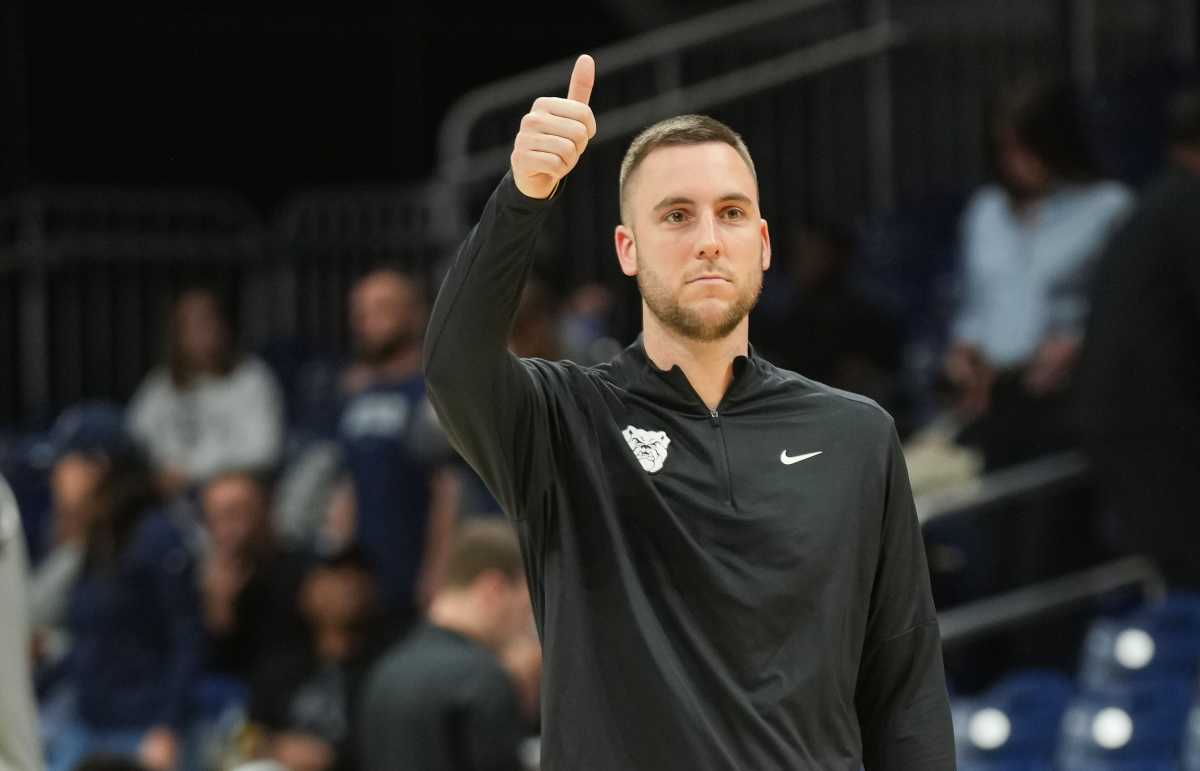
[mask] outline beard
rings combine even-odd
[[[636,277],[642,298],[653,315],[666,327],[685,338],[698,342],[712,342],[723,338],[730,334],[755,306],[762,288],[762,272],[755,273],[746,286],[734,285],[738,292],[734,301],[717,318],[707,317],[693,309],[684,306],[679,302],[678,293],[673,294],[659,275],[652,270],[641,268]]]

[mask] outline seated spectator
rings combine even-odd
[[[426,319],[426,304],[417,282],[396,270],[380,268],[361,279],[351,292],[351,325],[355,359],[340,377],[342,405],[337,431],[348,474],[333,507],[334,538],[359,543],[377,574],[382,605],[397,617],[411,622],[439,582],[458,508],[460,485],[450,460],[453,456],[430,405],[421,368],[421,345]]]
[[[1200,88],[1182,92],[1173,99],[1169,108],[1170,166],[1146,190],[1142,203],[1102,256],[1097,271],[1080,380],[1081,417],[1088,451],[1104,504],[1116,517],[1118,531],[1112,540],[1121,551],[1143,552],[1155,558],[1171,586],[1200,592],[1200,561],[1195,557],[1200,531],[1195,485],[1200,476],[1200,216]]]
[[[76,698],[74,712],[55,736],[50,751],[50,769],[66,771],[93,752],[135,754],[148,769],[173,769],[181,756],[189,703],[203,661],[203,632],[192,559],[179,530],[162,510],[157,483],[149,463],[136,450],[128,449],[108,455],[103,475],[85,507],[82,568],[67,602],[67,626],[72,642],[64,682]]]
[[[890,409],[894,407],[904,342],[900,319],[853,281],[854,239],[836,225],[813,225],[796,229],[786,258],[780,261],[781,275],[775,277],[786,284],[779,293],[786,296],[782,310],[755,329],[764,353],[776,364],[828,385],[869,396]]]
[[[1068,85],[1037,81],[1020,85],[1004,96],[993,126],[998,183],[984,186],[970,201],[962,224],[962,305],[952,326],[952,344],[943,364],[946,375],[956,389],[959,414],[973,422],[961,440],[980,447],[990,470],[1073,445],[1063,399],[1081,344],[1087,309],[1087,289],[1098,251],[1132,204],[1131,193],[1119,184],[1102,178],[1088,139],[1079,102]]]
[[[382,650],[394,639],[395,631],[387,620],[380,618],[376,601],[376,582],[361,550],[353,548],[325,556],[307,577],[301,589],[300,607],[308,629],[308,639],[299,641],[286,649],[280,649],[258,672],[251,685],[249,720],[266,731],[264,755],[295,771],[353,768],[353,716],[351,706],[356,702],[363,678]]]
[[[518,641],[530,640],[533,618],[518,542],[507,521],[493,520],[464,524],[455,540],[444,585],[436,592],[426,621],[382,659],[370,676],[361,705],[361,767],[366,771],[455,771],[459,769],[519,770],[518,747],[527,734],[517,684],[500,658]]]
[[[81,570],[87,530],[87,518],[97,490],[111,464],[111,458],[133,450],[132,441],[123,428],[124,415],[116,406],[103,403],[87,403],[68,408],[57,419],[50,432],[50,444],[54,456],[50,474],[52,538],[49,551],[35,569],[31,580],[31,615],[35,638],[35,654],[40,664],[50,665],[61,658],[69,644],[65,630],[67,606],[71,590]]]
[[[270,526],[270,494],[262,480],[249,472],[225,472],[211,479],[203,489],[201,503],[211,546],[202,566],[202,589],[205,624],[209,635],[210,660],[215,669],[247,681],[278,651],[307,638],[307,633],[299,611],[299,593],[308,565],[303,555],[285,549],[277,543]]]
[[[160,467],[167,492],[176,493],[206,480],[219,471],[232,468],[267,469],[278,462],[282,447],[284,408],[280,388],[269,368],[255,357],[238,353],[234,346],[229,322],[216,295],[207,289],[193,289],[183,293],[173,307],[167,330],[167,362],[149,374],[131,401],[128,413],[130,432],[148,448],[153,461]]]

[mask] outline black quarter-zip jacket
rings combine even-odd
[[[512,356],[506,339],[532,259],[532,248],[550,202],[529,199],[505,176],[456,257],[435,303],[426,341],[425,364],[431,399],[453,443],[481,476],[517,528],[543,649],[543,768],[549,771],[794,771],[799,769],[939,771],[954,768],[953,742],[938,631],[922,542],[905,466],[892,420],[877,404],[777,368],[754,353],[734,360],[734,380],[717,409],[709,411],[678,367],[663,372],[648,359],[640,339],[609,363],[593,367]]]

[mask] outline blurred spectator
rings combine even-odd
[[[83,567],[69,594],[67,624],[72,643],[68,661],[66,685],[75,697],[74,712],[56,732],[51,750],[51,769],[69,769],[92,752],[135,754],[149,769],[173,769],[181,756],[183,732],[187,724],[189,703],[203,659],[203,631],[192,560],[181,533],[160,507],[159,489],[150,465],[137,450],[124,450],[107,455],[102,477],[84,508]]]
[[[133,443],[124,428],[124,415],[117,406],[104,403],[84,403],[65,410],[52,427],[50,436],[53,464],[50,473],[53,539],[49,552],[37,566],[31,581],[31,609],[35,638],[35,653],[43,664],[50,665],[64,654],[69,643],[65,628],[69,596],[82,566],[89,515],[97,489],[111,465],[112,458],[133,451]]]
[[[358,281],[351,294],[351,320],[355,359],[341,377],[341,392],[344,402],[337,430],[349,475],[333,505],[331,519],[334,541],[355,541],[362,547],[376,572],[383,605],[397,617],[412,620],[440,580],[458,507],[460,489],[456,472],[449,464],[452,454],[426,396],[426,388],[421,369],[421,346],[427,311],[421,289],[414,279],[394,269],[377,269]]]
[[[457,535],[443,587],[435,594],[427,621],[384,657],[371,674],[361,707],[361,767],[366,771],[457,771],[462,769],[519,770],[518,747],[526,733],[518,692],[500,657],[518,641],[530,639],[533,617],[517,539],[506,521],[494,520],[466,523]]]
[[[785,306],[780,314],[755,328],[755,335],[765,354],[776,364],[832,386],[869,396],[890,408],[894,407],[898,372],[901,365],[904,341],[899,319],[852,280],[854,244],[850,234],[834,225],[812,225],[796,229],[791,248],[778,267],[783,275],[775,278],[784,282]]]
[[[957,390],[960,414],[974,422],[961,439],[982,448],[988,468],[1001,467],[1073,445],[1063,397],[1079,351],[1087,309],[1087,287],[1099,249],[1133,203],[1129,192],[1120,184],[1102,179],[1087,135],[1082,108],[1070,85],[1035,80],[1015,87],[1002,100],[993,126],[998,183],[981,188],[970,202],[963,221],[962,264],[963,301],[953,325],[951,347],[945,359],[945,374]]]
[[[278,461],[282,445],[284,408],[280,387],[266,364],[255,357],[238,353],[228,319],[216,294],[203,288],[185,291],[173,306],[167,330],[167,362],[150,373],[133,397],[129,409],[129,429],[149,450],[153,461],[160,467],[166,489],[173,493],[203,481],[221,470],[235,468],[267,469]]]
[[[217,670],[248,680],[276,650],[285,649],[291,641],[304,640],[307,635],[299,610],[299,596],[307,565],[305,558],[278,545],[270,527],[270,493],[262,480],[249,472],[223,472],[209,481],[202,492],[202,508],[211,546],[202,568],[202,591],[205,623],[210,639],[211,662]]]
[[[1170,583],[1200,591],[1200,564],[1195,555],[1200,539],[1200,506],[1196,501],[1196,481],[1200,479],[1200,90],[1189,90],[1174,98],[1169,109],[1171,165],[1147,190],[1137,211],[1105,251],[1097,270],[1088,335],[1081,366],[1080,399],[1086,443],[1105,504],[1117,515],[1121,530],[1117,539],[1124,549],[1145,552],[1156,558]]]
[[[294,771],[310,771],[355,767],[352,756],[354,730],[351,706],[356,702],[361,683],[381,650],[394,638],[394,630],[379,615],[376,600],[376,586],[369,564],[358,547],[326,556],[303,583],[300,601],[311,639],[296,642],[288,649],[277,649],[274,656],[259,671],[252,684],[249,718],[267,731],[266,755]]]
[[[4,479],[0,476],[0,618],[4,619],[0,627],[0,702],[0,768],[16,771],[40,771],[43,767],[42,751],[39,740],[28,657],[30,630],[28,615],[26,549],[21,522],[14,495]]]

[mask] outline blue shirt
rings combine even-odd
[[[111,569],[87,568],[72,589],[68,609],[68,620],[73,642],[69,665],[70,679],[79,692],[79,716],[94,728],[143,729],[165,724],[179,731],[186,723],[188,702],[202,667],[203,631],[193,560],[179,530],[164,513],[156,512],[144,516]]]
[[[428,459],[422,456],[414,436],[420,410],[427,409],[424,379],[418,375],[396,382],[375,384],[347,399],[339,423],[339,436],[356,496],[357,540],[372,562],[386,607],[403,611],[413,607],[416,583],[423,557],[431,495],[430,486],[431,467]]]
[[[996,186],[984,186],[972,199],[963,218],[963,300],[952,329],[956,340],[977,345],[993,365],[1000,367],[1018,366],[1030,360],[1043,340],[1051,333],[1081,334],[1087,311],[1087,289],[1094,263],[1104,242],[1130,209],[1134,198],[1126,188],[1116,182],[1100,182],[1091,184],[1063,186],[1019,215],[1012,210],[1007,192]]]

